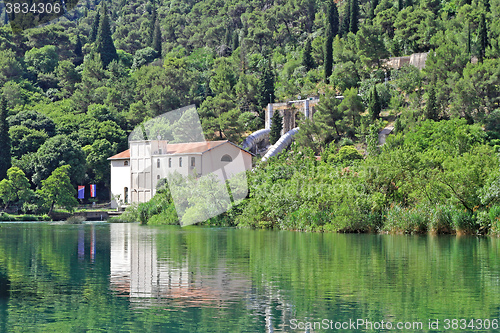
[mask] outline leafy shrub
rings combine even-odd
[[[396,205],[388,209],[386,217],[386,222],[384,226],[384,230],[389,232],[415,234],[416,233],[423,233],[427,231],[429,222],[429,213],[425,206],[418,206],[415,208],[409,209]]]
[[[494,233],[499,234],[500,232],[500,205],[494,205],[496,206],[492,206],[489,211],[489,216],[491,223],[491,228]]]
[[[448,206],[436,206],[434,209],[430,219],[430,224],[429,226],[431,231],[438,234],[448,234],[454,232],[453,217],[453,209]]]
[[[477,226],[476,220],[473,214],[469,212],[456,209],[458,210],[454,210],[452,217],[454,226],[457,232],[467,234],[476,234],[478,229],[478,224]]]

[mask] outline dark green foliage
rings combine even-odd
[[[370,6],[369,12],[368,14],[368,18],[372,20],[375,18],[375,10],[379,3],[379,0],[372,0]]]
[[[376,120],[380,117],[380,113],[382,109],[380,98],[377,91],[376,86],[374,86],[370,94],[369,106],[369,110],[372,120]]]
[[[485,15],[486,14],[482,13],[481,16],[478,28],[479,50],[479,61],[482,62],[485,56],[486,48],[488,45],[488,34]]]
[[[259,104],[262,108],[266,107],[268,103],[273,103],[275,98],[275,90],[274,83],[275,85],[274,73],[271,64],[270,60],[268,60],[268,65],[264,69],[261,75],[259,85]]]
[[[332,74],[333,60],[333,38],[337,35],[339,30],[338,15],[338,11],[336,5],[333,1],[330,1],[328,5],[327,12],[327,19],[326,34],[324,50],[324,76],[325,82],[329,83],[329,78]]]
[[[436,97],[435,86],[431,85],[428,92],[428,97],[425,110],[425,116],[428,120],[429,119],[436,121],[439,120],[439,111],[436,102]]]
[[[22,111],[12,116],[8,117],[8,122],[11,127],[16,125],[23,126],[27,127],[27,128],[39,131],[43,131],[49,136],[55,135],[55,124],[50,118],[45,115],[35,111],[29,110],[25,111]]]
[[[311,41],[308,39],[304,48],[302,56],[302,65],[308,70],[315,68],[315,63],[311,53],[312,53]]]
[[[351,22],[350,24],[351,16],[351,9],[352,5],[351,4],[353,0],[347,0],[344,5],[344,12],[342,17],[342,21],[340,29],[340,36],[345,37],[350,30],[351,24]]]
[[[81,147],[71,139],[64,135],[58,135],[46,141],[38,150],[36,154],[35,171],[33,178],[33,182],[38,185],[40,185],[42,180],[47,178],[50,174],[60,166],[67,164],[70,166],[69,172],[69,176],[73,184],[83,181],[86,167],[85,155]]]
[[[234,33],[233,35],[232,44],[232,50],[235,51],[239,46],[239,35],[238,33]]]
[[[279,111],[276,110],[273,115],[271,123],[271,127],[269,136],[269,140],[271,144],[275,144],[278,141],[281,136],[281,132],[283,127],[282,118]]]
[[[152,47],[157,53],[157,57],[162,58],[162,38],[160,26],[159,22],[157,17],[154,27],[154,29],[152,43]]]
[[[359,11],[359,7],[358,0],[351,0],[350,19],[349,31],[355,34],[357,33],[358,29]]]
[[[471,36],[470,21],[468,24],[467,34],[468,32],[467,37],[467,53],[470,57],[471,51]]]
[[[95,42],[97,37],[100,24],[100,11],[96,11],[92,24],[92,27],[90,33],[89,40],[91,43]]]
[[[74,50],[75,57],[79,58],[83,57],[82,44],[82,43],[79,33],[77,36],[77,39]]]
[[[4,97],[0,97],[0,140],[1,144],[0,155],[0,180],[5,178],[7,174],[7,170],[11,167],[11,144],[9,134],[9,125],[7,121],[7,102]]]
[[[135,55],[133,60],[132,69],[137,69],[151,62],[158,57],[158,52],[154,49],[150,47],[146,47],[146,48],[138,50]]]
[[[102,64],[105,69],[111,61],[119,59],[112,39],[110,26],[107,12],[107,8],[105,3],[103,3],[101,9],[101,18],[99,23],[99,27],[95,42],[96,46],[96,52],[100,55]]]
[[[398,10],[400,11],[404,9],[405,5],[405,4],[404,0],[398,0]]]

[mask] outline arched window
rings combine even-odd
[[[157,168],[160,168],[160,159],[157,159]]]
[[[172,166],[172,158],[169,158],[168,163],[168,167],[171,168]]]
[[[124,203],[127,204],[128,202],[128,187],[124,187]]]
[[[180,157],[179,160],[179,167],[182,167],[182,157]]]
[[[161,179],[160,178],[160,175],[157,175],[157,180]]]
[[[226,154],[227,155],[222,156],[221,161],[222,162],[232,162],[232,158],[231,156]]]
[[[194,167],[195,165],[195,157],[191,157],[191,167]]]
[[[128,166],[129,165],[129,161],[124,161],[124,166]]]

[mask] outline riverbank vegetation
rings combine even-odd
[[[286,154],[257,167],[248,177],[251,184],[249,198],[225,214],[206,223],[305,230],[420,232],[429,231],[443,232],[490,233],[497,230],[498,164],[495,156],[500,139],[500,92],[498,82],[500,70],[500,2],[496,0],[450,1],[349,0],[336,3],[330,0],[244,1],[193,1],[141,0],[126,2],[113,0],[104,5],[97,2],[80,3],[75,10],[49,25],[12,34],[9,26],[0,27],[0,83],[3,100],[0,109],[0,199],[3,207],[16,206],[25,214],[42,214],[59,207],[74,209],[77,185],[97,184],[98,201],[109,201],[109,157],[127,148],[127,135],[139,124],[171,110],[191,103],[197,106],[206,139],[212,140],[227,139],[238,143],[253,130],[262,128],[266,103],[315,96],[321,99],[313,119],[298,119],[300,128],[295,145]],[[139,206],[131,215],[146,223],[176,223],[166,188],[150,202]],[[388,62],[383,59],[427,52],[424,68]],[[394,134],[379,148],[377,133],[386,125],[394,125]],[[8,170],[20,180],[12,182]],[[64,177],[64,187],[56,187]]]
[[[318,160],[311,149],[294,144],[288,152],[259,165],[247,174],[250,194],[247,199],[224,214],[209,220],[205,224],[310,231],[405,233],[500,234],[499,163],[495,149],[487,139],[487,135],[479,125],[468,125],[464,118],[438,122],[426,120],[388,138],[386,144],[364,157],[350,144],[339,149],[335,143],[330,143]],[[152,200],[129,209],[125,218],[150,224],[178,224],[177,214],[165,184]]]

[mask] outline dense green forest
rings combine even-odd
[[[431,206],[461,211],[477,225],[477,212],[488,214],[498,199],[499,184],[496,146],[500,141],[500,1],[364,0],[325,1],[315,0],[252,1],[188,0],[86,1],[50,24],[14,33],[8,24],[0,28],[0,81],[3,97],[0,109],[0,199],[4,207],[17,206],[26,213],[42,213],[59,206],[71,209],[78,203],[71,198],[77,185],[97,183],[100,201],[109,200],[109,156],[127,148],[127,136],[136,125],[170,110],[193,103],[197,105],[206,138],[213,140],[224,138],[239,143],[249,132],[263,127],[263,110],[269,101],[283,101],[302,96],[320,96],[321,100],[313,121],[304,120],[291,153],[256,167],[249,200],[219,219],[231,219],[231,223],[305,229],[291,221],[335,221],[327,214],[343,215],[331,209],[341,209],[355,225],[347,227],[341,222],[331,230],[367,230],[372,227],[356,227],[356,211],[363,222],[368,215],[375,230],[393,214],[410,214],[408,210]],[[424,70],[409,65],[398,69],[386,68],[384,58],[429,52]],[[258,197],[256,189],[266,183],[270,195],[282,185],[291,193],[283,198],[291,202],[272,203]],[[316,201],[317,193],[307,200],[302,195],[301,176],[316,180],[325,202]],[[377,132],[389,122],[394,122],[396,134],[382,149],[377,146]],[[474,171],[461,185],[457,178]],[[449,213],[461,221],[461,214]],[[342,102],[334,95],[344,95]]]

